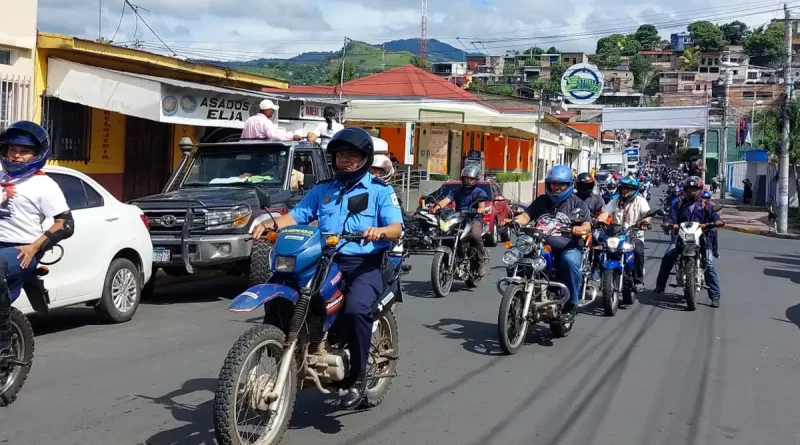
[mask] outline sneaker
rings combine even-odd
[[[488,263],[486,260],[482,260],[479,266],[478,272],[478,276],[482,278],[486,276],[488,272]]]
[[[712,297],[711,300],[711,306],[714,308],[719,308],[720,306],[720,297],[718,296],[716,297]]]

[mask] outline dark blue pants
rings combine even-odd
[[[4,243],[0,242],[0,256],[5,260],[7,267],[5,274],[9,289],[13,289],[21,287],[22,282],[32,273],[36,270],[39,261],[43,254],[41,253],[37,254],[26,269],[22,269],[20,263],[23,258],[17,259],[20,251],[16,244]]]
[[[344,310],[341,321],[351,356],[351,363],[350,372],[344,383],[352,384],[360,373],[365,371],[368,363],[370,347],[372,337],[373,311],[379,293],[382,289],[381,255],[373,255],[365,257],[351,256],[337,256],[335,260],[343,274],[346,285]]]
[[[26,269],[22,269],[20,265],[21,259],[16,258],[21,252],[14,244],[4,243],[0,243],[0,356],[4,356],[3,351],[10,345],[11,337],[11,327],[10,323],[11,307],[12,303],[18,296],[23,282],[35,269],[42,254],[35,256],[31,263]],[[17,291],[12,294],[13,289]]]

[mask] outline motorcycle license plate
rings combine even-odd
[[[158,263],[166,263],[170,262],[171,258],[171,253],[169,249],[163,248],[154,248],[153,253],[153,262]]]
[[[533,262],[533,258],[522,258],[518,260],[518,263],[523,264],[532,264]]]
[[[695,241],[695,235],[693,234],[685,234],[685,236],[684,237],[686,241]]]

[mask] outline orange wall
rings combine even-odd
[[[530,148],[531,144],[529,139],[525,139],[520,141],[521,163],[521,171],[530,171]]]
[[[508,161],[507,166],[508,170],[513,170],[517,168],[520,162],[518,158],[519,139],[515,138],[508,138]]]
[[[380,138],[386,141],[388,145],[389,152],[395,155],[400,162],[401,163],[406,164],[405,153],[405,128],[397,127],[382,127],[380,130]]]
[[[505,138],[499,138],[500,135],[492,133],[484,136],[484,145],[485,167],[488,170],[497,169],[502,170],[504,153]]]
[[[600,137],[600,125],[602,124],[596,123],[569,123],[568,125],[576,129],[584,132],[589,134],[597,139],[601,138]]]

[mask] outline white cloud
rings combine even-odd
[[[305,51],[328,51],[340,49],[344,36],[373,43],[397,39],[418,37],[420,33],[420,0],[135,0],[143,18],[176,53],[187,57],[218,59],[250,59],[262,57],[289,57]],[[665,39],[672,32],[684,30],[688,22],[701,19],[722,23],[738,19],[752,25],[760,25],[778,16],[779,2],[759,0],[727,2],[723,0],[657,2],[653,0],[594,0],[550,2],[521,2],[517,0],[435,0],[429,2],[428,37],[445,41],[458,48],[463,48],[454,37],[459,36],[471,51],[471,40],[483,40],[483,46],[493,53],[501,54],[507,49],[524,49],[535,44],[544,47],[555,46],[564,51],[593,51],[598,38],[614,32],[631,33],[641,23],[654,23]],[[98,3],[81,0],[39,0],[39,30],[95,39],[98,34]],[[103,0],[103,36],[110,39],[116,31],[115,43],[129,43],[139,39],[149,51],[163,48],[154,35],[127,9],[117,31],[123,0]]]

